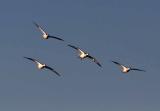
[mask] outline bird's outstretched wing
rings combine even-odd
[[[68,46],[74,49],[79,50],[79,48],[75,46],[68,44]]]
[[[41,63],[39,62],[35,59],[27,57],[24,57],[24,58],[32,61],[38,64]]]
[[[45,68],[50,70],[56,74],[56,75],[61,76],[59,73],[52,68],[48,66],[45,66]]]
[[[47,34],[42,28],[42,27],[35,22],[32,23],[44,34],[47,35]]]
[[[112,62],[114,63],[120,66],[121,66],[121,64],[117,62],[113,61]]]
[[[115,64],[118,65],[121,69],[122,70],[126,68],[127,68],[127,67],[115,61],[111,61]]]
[[[145,70],[134,68],[130,68],[130,70],[133,70],[146,72]]]
[[[102,67],[102,65],[96,60],[97,59],[89,55],[87,57],[93,60],[98,66]]]
[[[83,51],[79,48],[75,46],[68,44],[68,46],[74,49],[75,49],[80,53],[87,53]]]
[[[33,58],[25,57],[24,57],[25,58],[34,62],[38,61],[34,59]]]
[[[64,41],[64,40],[58,37],[48,35],[50,36],[47,37],[51,38],[58,39],[56,40]]]

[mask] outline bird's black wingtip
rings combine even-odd
[[[60,38],[60,40],[64,42],[65,40]]]
[[[64,39],[54,36],[48,35],[49,38],[53,38],[59,40],[60,41],[64,41]]]
[[[69,44],[66,46],[73,47],[71,46],[73,45]]]
[[[117,62],[112,60],[111,62],[117,64],[121,64]]]
[[[99,63],[97,63],[98,66],[102,68],[102,65]]]
[[[33,19],[32,22],[33,24],[37,24]]]
[[[68,46],[75,49],[79,49],[79,48],[73,45],[69,44],[66,46]]]
[[[62,77],[60,76],[62,75],[57,72],[55,72],[57,76]]]
[[[33,21],[31,22],[37,27],[38,27],[40,26],[36,23],[38,22]]]
[[[60,76],[62,75],[58,74],[59,77],[62,77]]]
[[[112,60],[110,61],[113,63],[118,63]]]
[[[63,42],[66,40],[62,39],[60,40]]]
[[[24,56],[22,57],[28,59],[28,57]]]
[[[63,42],[66,40],[60,38],[59,40]]]
[[[76,48],[72,45],[70,44],[66,45],[68,46],[75,49]]]

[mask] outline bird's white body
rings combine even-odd
[[[81,59],[85,59],[83,58],[87,57],[88,54],[79,49],[79,56]]]
[[[44,34],[41,36],[45,39],[48,39],[48,34]]]
[[[36,61],[37,65],[38,70],[39,69],[42,69],[47,65],[43,64],[42,64]]]
[[[120,70],[124,73],[126,73],[130,71],[130,68],[126,67],[122,65],[121,64],[122,70]]]

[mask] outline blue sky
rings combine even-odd
[[[0,23],[1,31],[0,49],[1,53],[0,88],[0,110],[5,111],[82,111],[160,111],[160,93],[159,80],[160,76],[159,71],[160,64],[159,61],[160,54],[159,50],[160,32],[160,13],[159,1],[153,0],[73,0],[34,0],[36,1],[29,0],[25,1],[21,0],[8,1],[10,0],[4,0],[0,2]],[[88,60],[80,61],[77,57],[76,52],[72,49],[66,46],[68,42],[79,47],[87,51],[98,59],[102,64],[103,68],[100,68],[95,64]],[[23,56],[35,58],[49,65],[62,74],[62,77],[58,77],[51,72],[46,70],[40,71],[29,61],[23,59]],[[131,72],[127,75],[121,73],[116,65],[110,62],[114,60],[127,65],[144,69],[148,72]],[[40,33],[33,24],[32,21],[35,21],[51,34],[63,38],[66,42],[64,43],[53,39],[43,40]]]

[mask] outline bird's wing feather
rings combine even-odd
[[[64,40],[58,37],[48,35],[50,36],[47,37],[51,38],[58,39],[56,40],[64,41]]]
[[[134,70],[146,72],[145,70],[135,68],[131,68],[130,70]]]
[[[121,64],[115,61],[111,61],[114,63],[118,65],[122,65]]]
[[[68,44],[68,46],[74,49],[79,50],[79,48],[75,46]]]
[[[35,59],[27,57],[23,57],[34,62],[38,64],[42,64],[39,62]]]
[[[126,67],[123,65],[115,61],[112,61],[113,63],[119,66],[120,66],[121,70],[125,69]]]
[[[80,51],[78,52],[82,54],[86,52],[83,51],[79,48],[75,46],[68,44],[68,46],[72,48],[78,50],[76,51]]]
[[[27,57],[23,57],[34,62],[37,61],[35,59]]]
[[[40,25],[39,25],[35,22],[33,22],[35,25],[43,34],[47,35],[47,33],[42,29]]]
[[[52,68],[48,66],[46,66],[44,67],[50,70],[56,74],[56,75],[61,76],[59,73]]]
[[[96,60],[97,59],[89,55],[87,57],[93,60],[98,66],[102,67],[102,65]]]

